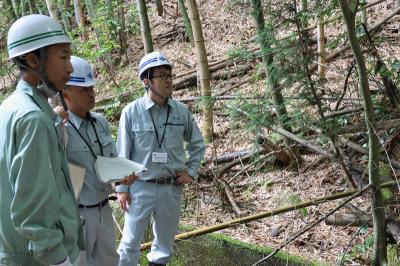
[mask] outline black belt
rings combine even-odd
[[[92,205],[86,205],[78,204],[78,207],[81,208],[91,208],[102,207],[106,205],[108,203],[109,199],[107,198],[102,201],[96,204]]]
[[[175,185],[179,185],[176,181],[177,177],[162,177],[153,179],[146,180],[142,180],[145,182],[158,184],[167,185],[171,184]]]

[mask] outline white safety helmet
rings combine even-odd
[[[76,56],[71,56],[71,60],[70,60],[73,67],[73,71],[70,76],[70,80],[66,83],[66,85],[73,86],[86,87],[90,87],[96,84],[96,81],[94,80],[93,71],[91,66],[88,62],[81,58]]]
[[[37,49],[55,44],[64,43],[71,43],[71,40],[66,35],[59,22],[45,15],[33,14],[22,17],[14,22],[10,28],[8,33],[7,44],[9,56],[9,59],[15,58]]]
[[[166,65],[172,68],[173,67],[171,63],[168,60],[162,53],[158,51],[154,51],[154,52],[148,54],[144,56],[141,60],[139,64],[139,78],[142,79],[142,74],[148,69],[155,67]]]

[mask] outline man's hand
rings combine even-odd
[[[117,194],[119,207],[126,212],[128,212],[128,208],[131,203],[131,199],[130,194],[129,192],[118,192]]]
[[[192,182],[193,182],[193,178],[190,176],[188,174],[186,170],[182,171],[178,171],[176,172],[177,180],[176,180],[179,185],[183,185],[188,184]]]
[[[120,184],[125,185],[130,185],[139,177],[137,176],[133,173],[131,175],[127,176],[125,176],[125,178],[119,182]]]

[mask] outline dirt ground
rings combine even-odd
[[[255,171],[257,164],[240,173],[246,166],[245,164],[234,167],[221,178],[229,182],[236,203],[243,216],[249,215],[348,190],[352,188],[346,179],[343,170],[338,163],[314,154],[301,156],[301,161],[290,168],[275,167],[270,163],[266,163]],[[327,225],[321,222],[282,249],[307,258],[320,260],[332,265],[368,265],[371,253],[371,229],[350,226],[344,227]],[[249,49],[256,47],[255,38],[255,29],[246,0],[242,2],[231,0],[203,0],[198,1],[208,57],[210,64],[226,57],[229,52],[241,47]],[[278,247],[299,230],[313,222],[338,205],[341,200],[337,200],[298,210],[226,229],[221,232],[246,242],[272,247]],[[155,6],[149,5],[150,18],[155,49],[163,51],[174,64],[174,73],[178,75],[194,69],[197,65],[195,51],[188,42],[184,42],[184,35],[181,18],[177,14],[177,1],[164,1],[165,12],[161,17],[156,15]],[[212,178],[201,178],[199,183],[186,188],[183,201],[182,223],[198,227],[210,226],[236,218],[238,216]],[[217,169],[210,161],[217,156],[246,149],[253,145],[256,136],[245,129],[246,124],[232,121],[227,114],[231,101],[216,101],[214,111],[214,143],[207,145],[204,168]],[[341,90],[349,62],[350,52],[347,56],[329,65],[327,76],[329,91]],[[394,1],[386,1],[368,11],[369,23],[372,25],[394,10]],[[143,53],[142,48],[138,45],[130,45],[129,56],[130,65],[118,74],[122,77],[132,75],[132,68],[136,71],[136,65]],[[243,85],[224,95],[251,95],[264,90],[264,80]],[[325,31],[328,42],[345,31],[341,22],[327,25]],[[395,17],[382,31],[382,35],[390,35],[394,44],[398,42],[398,37],[393,37],[392,33],[399,29],[399,18]],[[368,194],[351,201],[353,205],[370,214]],[[196,89],[183,89],[175,92],[174,96],[179,99],[200,95]],[[387,47],[377,47],[383,56],[397,57],[398,51],[392,45]],[[359,100],[360,96],[357,91],[352,91],[349,96],[349,105]],[[178,32],[171,38],[163,38],[163,33],[174,28]],[[200,123],[200,118],[194,102],[187,103],[195,113],[196,120]],[[229,80],[233,84],[245,79],[245,76]],[[353,122],[362,120],[359,113],[352,117]],[[131,43],[141,43],[140,36],[129,41]],[[212,86],[224,83],[213,81]],[[255,66],[249,75],[258,70]],[[100,91],[100,96],[107,93]]]

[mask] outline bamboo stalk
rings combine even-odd
[[[266,211],[251,215],[250,216],[237,218],[230,221],[207,227],[201,228],[188,232],[181,233],[175,236],[175,241],[188,239],[194,237],[218,231],[241,224],[242,224],[273,216],[315,205],[317,205],[325,202],[343,198],[359,193],[360,190],[354,189],[339,193],[337,193],[327,196],[319,197],[308,201],[285,207],[283,207],[270,211]],[[381,184],[381,188],[392,186],[397,184],[396,180]],[[148,242],[141,245],[141,250],[145,250],[151,247],[152,242]]]

